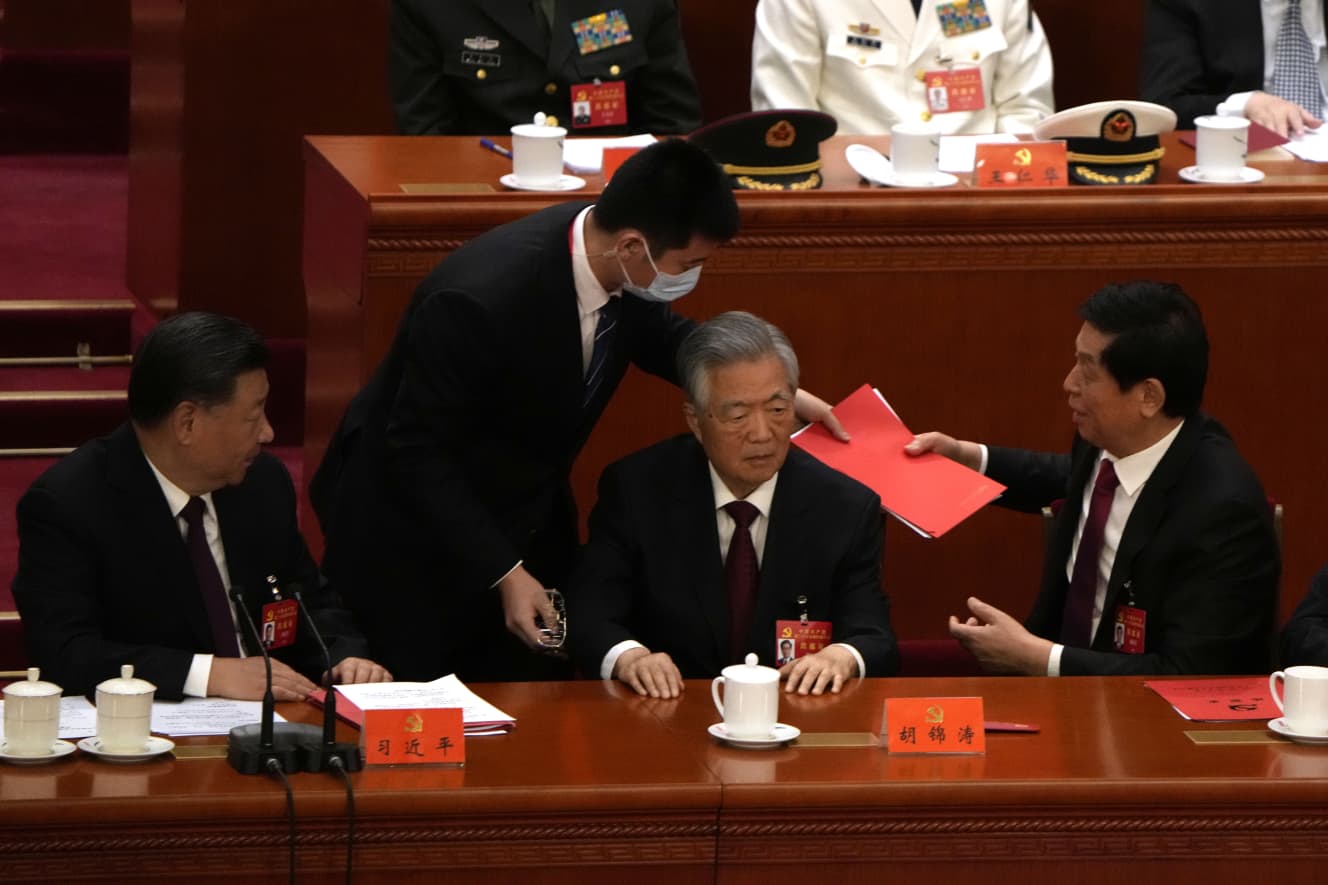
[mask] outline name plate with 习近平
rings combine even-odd
[[[1067,185],[1067,158],[1065,141],[980,143],[975,146],[974,183],[981,188],[1020,188],[1063,187]]]
[[[463,765],[465,761],[465,741],[462,709],[458,708],[424,708],[420,709],[387,709],[365,710],[361,738],[364,758],[367,765],[393,765],[412,764]]]

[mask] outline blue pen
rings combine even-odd
[[[508,149],[487,138],[480,138],[480,145],[484,148],[509,159],[512,159],[512,152]]]

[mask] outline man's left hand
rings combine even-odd
[[[830,405],[813,394],[803,389],[799,389],[795,395],[794,411],[797,417],[806,422],[820,422],[836,438],[844,442],[848,442],[850,437],[834,414]]]
[[[370,660],[356,657],[347,657],[334,666],[331,672],[332,684],[350,684],[392,682],[393,678],[390,672],[382,666]]]
[[[857,663],[851,652],[839,645],[830,645],[816,653],[804,656],[780,668],[781,677],[786,680],[785,691],[801,694],[821,695],[828,689],[833,693],[839,693],[846,682],[857,675]]]
[[[1043,676],[1047,675],[1047,666],[1053,643],[1030,633],[1023,625],[1006,613],[974,597],[968,597],[967,604],[972,615],[963,622],[952,615],[949,620],[949,633],[974,655],[986,672]]]

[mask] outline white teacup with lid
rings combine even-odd
[[[33,666],[27,670],[26,680],[15,682],[3,689],[5,738],[3,753],[14,756],[45,756],[53,753],[58,737],[62,687],[49,682],[41,681],[39,668]]]
[[[744,663],[723,668],[722,675],[712,680],[712,698],[723,720],[728,737],[739,739],[763,739],[772,736],[778,718],[779,684],[779,670],[759,665],[757,655],[749,652]],[[722,702],[720,694],[721,683],[724,687]]]
[[[102,751],[109,754],[137,754],[145,751],[150,735],[151,708],[156,686],[146,680],[135,678],[133,665],[126,664],[121,667],[121,677],[105,680],[97,686],[96,695],[97,723],[97,738]]]

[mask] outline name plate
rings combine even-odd
[[[367,765],[433,764],[462,765],[465,761],[465,748],[463,714],[461,708],[426,708],[365,710],[362,732],[362,750]]]
[[[974,182],[981,188],[1063,187],[1067,185],[1067,167],[1066,144],[1063,140],[1041,142],[980,143],[975,146]]]
[[[982,697],[912,697],[886,699],[880,739],[889,752],[896,754],[985,754],[985,733]]]

